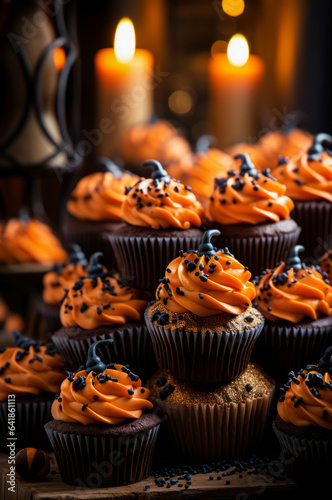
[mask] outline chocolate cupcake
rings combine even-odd
[[[242,374],[235,379],[225,384],[199,384],[189,383],[174,377],[164,370],[159,370],[148,380],[147,385],[151,392],[151,400],[163,411],[168,433],[168,438],[172,451],[175,450],[184,459],[188,460],[192,463],[210,463],[216,461],[238,459],[245,457],[256,450],[265,435],[266,425],[269,421],[275,390],[275,382],[261,367],[250,362]]]
[[[63,226],[63,233],[68,243],[76,243],[80,245],[84,252],[89,258],[92,253],[98,251],[102,251],[104,255],[105,263],[111,269],[114,265],[114,256],[112,246],[110,242],[110,236],[122,221],[121,212],[121,206],[125,196],[125,187],[130,186],[136,182],[138,178],[128,172],[124,172],[113,164],[108,167],[107,172],[96,172],[82,178],[78,182],[67,202],[67,212]]]
[[[332,454],[332,347],[329,347],[324,353],[317,365],[308,364],[304,369],[290,372],[288,380],[282,389],[282,395],[279,399],[277,407],[277,414],[273,423],[273,428],[288,464],[290,472],[299,486],[308,492],[308,487],[316,489],[316,484],[330,486],[330,473]]]
[[[294,156],[290,159],[282,158],[280,164],[271,173],[286,186],[286,193],[294,200],[294,209],[291,215],[302,228],[299,243],[305,247],[306,256],[317,263],[319,258],[332,246],[332,136],[325,134],[318,134],[314,139],[313,145],[305,152]]]
[[[158,366],[162,369],[168,369],[171,374],[180,379],[195,382],[210,383],[225,382],[239,376],[247,367],[253,346],[264,324],[263,316],[251,305],[256,295],[254,285],[249,281],[252,274],[226,250],[216,250],[209,241],[213,234],[220,235],[218,230],[210,230],[205,233],[198,249],[185,252],[181,251],[179,256],[170,263],[166,269],[165,274],[156,291],[156,301],[150,303],[145,313],[145,319],[151,337]]]
[[[191,154],[191,148],[188,142],[178,129],[166,120],[156,120],[152,122],[144,124],[137,124],[124,131],[119,145],[117,162],[124,168],[140,176],[146,176],[146,168],[142,166],[143,162],[152,157],[166,166],[171,163]]]
[[[51,408],[54,396],[59,391],[61,382],[66,378],[65,364],[54,345],[41,343],[22,336],[17,330],[13,332],[17,347],[1,348],[0,357],[0,417],[1,451],[8,451],[9,438],[13,438],[16,450],[29,446],[43,449],[47,448],[48,442],[44,430],[44,424],[51,419]]]
[[[46,321],[47,328],[49,332],[53,333],[61,327],[60,314],[60,306],[65,294],[65,290],[70,288],[83,276],[87,274],[87,261],[85,256],[81,249],[77,244],[73,244],[69,256],[69,262],[65,264],[56,264],[53,270],[46,273],[43,277],[43,284],[42,297],[38,305],[39,312]]]
[[[207,209],[207,213],[211,226],[220,229],[221,234],[218,246],[227,246],[250,270],[254,276],[261,273],[263,269],[273,267],[278,261],[288,258],[290,249],[296,244],[301,230],[297,223],[289,216],[294,206],[291,199],[285,195],[286,188],[272,177],[268,168],[258,173],[248,155],[239,153],[235,158],[241,161],[240,167],[236,170],[229,171],[227,176],[215,179],[215,186]]]
[[[302,246],[295,246],[288,261],[279,263],[275,269],[268,269],[259,277],[255,281],[258,309],[265,318],[265,325],[253,349],[252,358],[268,370],[278,381],[282,381],[291,369],[297,370],[306,365],[313,357],[318,359],[332,342],[332,289],[326,277],[318,266],[306,266],[297,255],[300,251],[304,250]]]
[[[149,400],[150,391],[142,386],[140,378],[123,365],[113,363],[106,365],[96,353],[96,349],[102,345],[106,346],[112,340],[103,340],[92,344],[89,349],[86,365],[74,373],[70,373],[61,385],[60,394],[55,400],[52,407],[53,419],[44,426],[52,444],[62,479],[65,483],[93,488],[125,485],[140,481],[148,475],[160,424],[160,418],[152,411],[153,405]]]
[[[143,378],[154,372],[155,364],[152,344],[144,321],[143,314],[148,302],[144,293],[125,284],[117,273],[110,272],[97,261],[101,255],[99,251],[91,256],[86,276],[82,276],[66,293],[61,305],[60,316],[62,327],[52,335],[52,339],[62,356],[69,370],[73,370],[77,366],[84,364],[90,345],[100,339],[112,339],[105,351],[108,361],[116,362],[123,358],[130,365],[132,370],[141,372]]]
[[[151,160],[143,164],[154,168],[151,178],[141,179],[132,187],[128,187],[126,197],[122,205],[122,211],[123,223],[117,227],[112,236],[112,243],[116,260],[116,266],[128,280],[131,280],[132,285],[153,292],[169,261],[176,257],[180,249],[188,250],[197,246],[203,233],[202,226],[205,219],[205,211],[192,192],[190,187],[170,177],[158,161]]]

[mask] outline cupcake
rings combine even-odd
[[[8,451],[7,445],[9,442],[7,438],[12,437],[17,451],[22,448],[31,446],[44,449],[48,442],[44,430],[44,425],[51,417],[51,408],[54,396],[59,391],[61,382],[66,378],[65,364],[53,344],[43,344],[34,340],[30,340],[22,336],[17,330],[12,333],[18,346],[0,349],[0,417],[1,447],[2,452]],[[10,415],[15,416],[14,429],[8,434],[11,423]],[[10,406],[15,408],[15,413],[9,410]]]
[[[315,138],[313,144],[307,152],[298,154],[289,159],[285,158],[281,159],[280,164],[271,173],[286,186],[286,194],[294,200],[294,209],[291,215],[302,228],[299,242],[305,247],[306,257],[313,258],[315,263],[332,245],[332,153],[331,149],[332,137],[326,134],[318,134]]]
[[[297,370],[306,365],[313,357],[318,359],[332,342],[332,288],[319,267],[305,265],[297,254],[305,249],[301,246],[295,246],[288,261],[279,263],[276,268],[266,270],[255,281],[258,309],[265,318],[265,325],[253,349],[253,359],[266,368],[277,381],[283,380],[291,369]]]
[[[208,463],[224,460],[241,459],[257,449],[265,434],[266,425],[269,421],[275,390],[275,381],[260,367],[250,361],[243,373],[233,380],[223,384],[199,384],[189,383],[174,377],[168,371],[159,370],[148,380],[147,385],[151,392],[151,399],[163,412],[168,433],[167,438],[173,453],[175,449],[180,456],[192,463]]]
[[[239,376],[247,367],[253,346],[263,327],[264,321],[262,315],[251,305],[256,295],[254,285],[250,282],[251,274],[227,249],[216,250],[209,241],[212,236],[221,234],[216,230],[210,230],[205,233],[197,250],[181,251],[179,256],[171,262],[165,270],[165,274],[156,290],[156,300],[151,302],[145,312],[145,319],[151,337],[158,366],[162,369],[168,369],[171,374],[180,379],[195,382],[210,383],[225,382]]]
[[[122,163],[123,167],[136,174],[142,176],[146,176],[146,168],[142,167],[143,162],[150,158],[154,158],[164,165],[167,165],[174,161],[176,161],[185,156],[191,154],[191,149],[190,145],[176,127],[166,120],[157,120],[151,123],[141,124],[134,125],[123,132],[119,147],[119,153],[118,163]]]
[[[258,173],[247,154],[239,154],[234,158],[242,161],[239,170],[228,171],[228,176],[216,178],[214,188],[207,210],[207,214],[211,226],[220,229],[221,235],[219,245],[227,246],[250,270],[254,276],[260,273],[265,268],[272,267],[279,261],[288,257],[290,249],[296,244],[300,233],[299,225],[289,216],[294,206],[292,199],[285,195],[286,187],[278,182],[271,176],[269,168]]]
[[[136,287],[143,288],[147,291],[154,291],[159,279],[169,261],[175,257],[180,249],[188,250],[197,246],[203,233],[202,226],[205,219],[205,211],[197,200],[190,187],[170,177],[158,161],[147,161],[144,165],[154,168],[151,178],[141,178],[133,187],[128,187],[125,199],[122,205],[122,212],[123,222],[112,235],[112,241],[116,262],[116,267]]]
[[[299,486],[307,491],[310,486],[316,491],[317,484],[330,486],[330,474],[332,454],[332,347],[328,347],[317,365],[309,364],[299,370],[290,372],[288,380],[283,388],[282,393],[277,405],[277,414],[273,423],[273,429],[289,466],[291,474]]]
[[[73,370],[78,366],[84,364],[90,345],[100,339],[110,339],[114,340],[105,350],[108,359],[116,362],[120,359],[125,359],[133,371],[140,371],[143,377],[150,375],[155,368],[155,364],[152,343],[145,324],[143,314],[148,302],[144,293],[125,284],[117,273],[110,272],[97,261],[101,255],[97,252],[91,256],[86,276],[82,276],[71,288],[67,290],[60,309],[60,318],[62,327],[53,334],[51,338],[61,354],[69,370]]]
[[[85,256],[78,244],[73,244],[69,256],[69,262],[65,264],[56,264],[53,270],[47,273],[43,277],[43,283],[42,300],[40,300],[38,306],[40,314],[45,318],[48,330],[53,333],[61,327],[60,316],[60,304],[65,294],[65,290],[70,288],[83,276],[87,274],[87,261]]]
[[[114,262],[114,257],[112,247],[110,243],[110,236],[117,226],[122,222],[121,207],[123,201],[125,197],[125,187],[133,185],[137,181],[138,177],[126,172],[122,172],[120,169],[113,167],[112,171],[100,172],[95,172],[80,179],[70,196],[67,202],[67,213],[64,220],[63,229],[64,236],[69,243],[74,243],[79,244],[84,252],[88,257],[96,251],[102,251],[106,260],[105,265],[111,268]]]
[[[213,179],[233,168],[234,164],[234,159],[222,151],[216,148],[211,147],[204,151],[199,151],[183,157],[172,163],[167,167],[167,171],[170,176],[178,178],[182,182],[190,186],[199,200],[205,207],[208,202],[213,186]]]
[[[96,353],[96,349],[111,342],[104,340],[92,344],[89,349],[86,365],[74,373],[68,373],[68,377],[62,382],[59,396],[54,401],[52,407],[53,419],[44,426],[52,444],[62,480],[66,483],[74,485],[94,488],[126,485],[140,481],[148,475],[160,424],[160,418],[152,411],[153,405],[149,400],[150,391],[142,386],[140,378],[123,365],[111,363],[106,365]]]

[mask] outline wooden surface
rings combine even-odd
[[[16,493],[9,492],[6,475],[8,471],[7,458],[6,454],[0,454],[0,500],[62,500],[79,499],[84,500],[117,499],[126,500],[182,498],[199,499],[225,499],[248,500],[252,498],[269,499],[292,498],[292,500],[300,498],[298,490],[294,482],[288,477],[273,481],[270,475],[253,474],[249,469],[245,472],[234,474],[228,477],[221,477],[220,481],[216,478],[223,475],[215,472],[191,476],[191,485],[185,490],[186,480],[178,480],[183,484],[181,488],[176,484],[169,488],[159,487],[155,484],[155,477],[150,477],[143,481],[132,485],[112,488],[92,489],[84,489],[67,485],[62,482],[53,454],[49,453],[51,461],[51,473],[41,482],[27,482],[16,476]],[[225,481],[230,481],[229,485]],[[151,487],[146,489],[146,485]],[[214,479],[210,480],[211,475]]]

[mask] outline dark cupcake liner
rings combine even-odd
[[[170,262],[178,256],[180,250],[186,251],[198,248],[201,241],[201,236],[193,237],[137,237],[111,236],[110,239],[112,243],[116,260],[116,265],[121,271],[121,276],[128,281],[135,287],[147,291],[154,292],[158,284],[160,279],[164,276],[165,270]]]
[[[16,397],[15,404],[15,412],[14,429],[15,436],[9,435],[8,422],[8,405],[7,400],[0,403],[0,451],[8,453],[9,448],[7,446],[10,442],[14,442],[16,454],[21,449],[27,447],[32,447],[46,451],[51,449],[50,444],[48,440],[43,426],[52,419],[51,408],[53,402],[51,399],[46,401],[39,401],[37,396],[35,401],[22,402]],[[13,437],[17,438],[12,440]]]
[[[46,326],[48,333],[53,333],[59,329],[62,325],[60,319],[60,306],[45,304],[43,300],[39,299],[37,306],[40,316],[44,319]]]
[[[261,365],[272,376],[279,382],[285,382],[290,371],[297,371],[314,361],[318,361],[322,356],[327,348],[332,344],[332,317],[331,320],[331,325],[318,327],[278,326],[265,323],[260,335],[256,342],[252,352],[252,360]]]
[[[62,479],[65,483],[77,486],[94,488],[120,486],[138,482],[147,477],[150,471],[152,458],[159,429],[159,426],[132,435],[117,437],[89,436],[63,433],[51,430],[46,424],[45,428],[49,439],[52,445]]]
[[[295,481],[305,487],[307,483],[311,486],[322,484],[322,481],[330,484],[331,465],[332,455],[332,439],[314,439],[309,437],[290,435],[278,429],[273,421],[272,427],[283,453],[285,462],[291,475]]]
[[[188,405],[171,404],[166,400],[156,399],[156,405],[165,413],[165,419],[170,439],[178,454],[193,463],[207,463],[215,461],[238,459],[245,457],[257,447],[263,438],[270,415],[275,389],[274,384],[270,392],[259,398],[249,399],[240,404],[232,403],[223,406],[198,404]]]
[[[332,203],[325,201],[294,201],[294,209],[292,212],[292,217],[302,228],[298,243],[303,245],[305,249],[305,256],[312,259],[317,263],[319,259],[324,253],[332,248]]]
[[[141,326],[125,327],[121,330],[87,336],[86,338],[76,339],[54,335],[50,338],[57,348],[65,363],[68,370],[75,371],[82,365],[85,365],[89,348],[95,341],[106,339],[113,339],[112,345],[108,346],[104,345],[99,354],[104,363],[116,362],[130,365],[132,371],[140,376],[141,380],[144,381],[156,370],[156,362],[153,348],[149,333],[146,327]]]
[[[264,320],[262,316],[262,323],[255,328],[247,329],[243,331],[218,333],[214,332],[196,332],[179,329],[171,330],[156,325],[148,319],[146,310],[145,319],[152,340],[155,356],[159,368],[169,371],[174,377],[192,382],[209,383],[225,382],[236,378],[246,369],[251,356],[252,349],[264,325]]]
[[[274,268],[277,263],[287,260],[290,254],[291,249],[298,241],[301,230],[300,226],[296,231],[276,236],[244,237],[226,237],[221,234],[219,242],[221,247],[227,247],[240,263],[248,267],[253,277],[260,275],[264,270]]]

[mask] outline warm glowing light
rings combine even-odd
[[[222,40],[216,40],[211,47],[211,54],[213,58],[216,54],[222,53],[226,53],[227,49],[227,42]]]
[[[235,17],[240,15],[244,12],[245,4],[243,0],[222,0],[222,8],[225,13],[230,16]]]
[[[57,70],[60,72],[64,66],[66,61],[66,55],[64,49],[61,47],[56,47],[54,50],[53,54],[53,58],[54,64]]]
[[[134,56],[135,52],[136,39],[135,41],[135,32],[133,24],[131,20],[127,18],[123,18],[119,23],[116,30],[114,42],[114,50],[116,59],[120,62],[124,64],[129,63]]]
[[[181,90],[177,90],[172,93],[169,97],[168,101],[169,107],[173,112],[180,115],[184,115],[188,113],[192,108],[193,104],[193,100],[191,96],[187,91]]]
[[[230,39],[227,49],[227,57],[231,64],[238,67],[243,66],[247,61],[249,57],[249,47],[246,38],[240,34],[236,34]]]

